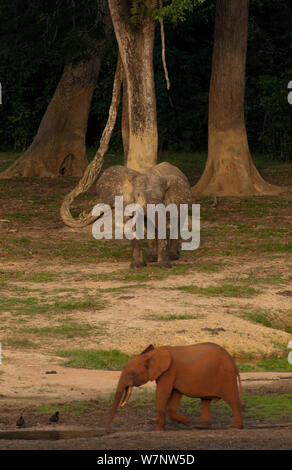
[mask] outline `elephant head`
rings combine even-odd
[[[165,197],[168,186],[166,179],[158,173],[152,172],[147,172],[141,173],[123,166],[115,165],[105,170],[98,180],[96,186],[96,193],[97,199],[109,205],[113,208],[115,201],[115,196],[123,196],[125,206],[129,204],[138,203],[146,214],[147,204],[158,204],[164,202]]]
[[[112,407],[110,416],[106,425],[106,432],[109,432],[109,427],[113,419],[119,405],[119,403],[121,407],[125,406],[129,399],[134,386],[138,387],[150,381],[153,381],[159,378],[171,365],[171,356],[168,350],[162,347],[156,349],[151,345],[139,355],[133,357],[128,360],[121,375],[118,383],[114,400]]]

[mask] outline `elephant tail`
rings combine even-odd
[[[65,197],[60,209],[60,215],[65,224],[74,228],[82,228],[94,222],[98,218],[91,215],[91,212],[82,212],[77,220],[71,215],[70,207],[75,198],[89,189],[100,174],[106,152],[107,152],[110,140],[116,121],[117,114],[120,101],[120,97],[123,72],[122,62],[120,56],[118,58],[114,81],[111,104],[110,106],[108,119],[101,138],[99,148],[92,162],[88,166],[76,187],[69,193]]]
[[[242,385],[239,371],[236,365],[235,364],[236,370],[237,379],[238,383],[239,395],[240,404],[242,409],[245,409],[245,404],[242,397]]]

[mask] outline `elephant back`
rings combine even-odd
[[[187,178],[181,170],[173,165],[167,162],[162,162],[154,167],[153,170],[158,173],[166,179],[168,189],[166,193],[165,203],[168,204],[173,203],[178,205],[181,204],[192,204],[192,193],[190,184]]]

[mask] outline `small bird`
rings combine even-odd
[[[59,412],[57,411],[56,413],[51,416],[49,421],[53,423],[57,423],[59,420]]]
[[[17,427],[22,427],[24,424],[24,420],[23,416],[20,416],[17,421],[16,424]]]

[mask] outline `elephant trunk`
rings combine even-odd
[[[75,228],[82,228],[94,223],[97,218],[92,216],[91,212],[87,213],[83,212],[79,217],[79,219],[75,219],[72,215],[70,209],[72,203],[77,196],[87,191],[98,177],[101,171],[105,155],[108,149],[111,136],[115,125],[120,99],[120,93],[123,76],[123,68],[121,59],[119,55],[114,79],[111,105],[110,106],[108,119],[101,138],[99,148],[94,158],[87,167],[82,177],[77,185],[70,193],[66,195],[61,205],[60,214],[62,219],[66,225]]]
[[[127,402],[131,394],[132,388],[132,386],[125,386],[124,384],[120,383],[119,382],[117,389],[112,407],[110,416],[106,424],[106,431],[108,434],[110,425],[114,417],[118,407],[121,401],[121,407],[123,407]],[[122,401],[122,397],[123,395],[123,399]]]

